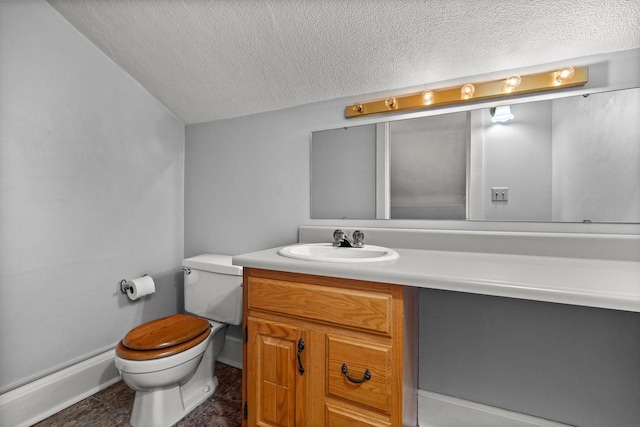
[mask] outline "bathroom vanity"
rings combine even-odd
[[[243,363],[248,425],[269,425],[392,426],[417,424],[417,342],[406,338],[415,336],[417,325],[417,289],[404,286],[250,268],[244,268],[245,311],[247,344]]]
[[[244,349],[243,400],[246,404],[246,425],[417,426],[418,422],[417,393],[418,289],[425,288],[627,311],[640,312],[640,237],[631,235],[582,235],[531,233],[463,232],[423,230],[364,229],[369,243],[394,248],[400,256],[395,260],[375,263],[302,261],[281,256],[276,248],[233,257],[235,264],[244,266],[244,307],[246,342]],[[332,234],[329,227],[300,227],[300,243],[319,242]]]

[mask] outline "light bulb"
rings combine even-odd
[[[573,77],[575,73],[575,69],[573,67],[569,66],[561,69],[556,72],[556,79],[555,77],[556,84],[560,84],[564,83],[568,80],[569,80]]]
[[[521,83],[521,77],[517,75],[514,75],[509,77],[505,80],[502,91],[505,93],[510,93],[518,87]]]
[[[434,92],[429,90],[427,90],[422,93],[422,97],[425,104],[428,105],[432,104],[434,100]]]
[[[387,98],[385,101],[385,105],[390,109],[394,109],[397,108],[397,103],[396,98],[392,97],[391,98]]]
[[[475,92],[475,88],[473,84],[465,84],[461,89],[461,98],[466,100],[471,98]]]

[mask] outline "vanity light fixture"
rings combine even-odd
[[[469,102],[480,101],[517,95],[554,90],[585,85],[588,81],[588,67],[577,68],[571,67],[565,67],[557,70],[527,75],[514,75],[498,80],[475,83],[468,83],[462,86],[439,89],[430,88],[418,93],[394,96],[382,100],[352,104],[345,108],[345,118],[351,118],[375,114],[393,113],[402,111],[426,109]]]
[[[514,116],[509,105],[500,106],[490,108],[491,120],[494,123],[504,123],[510,120],[514,119]]]

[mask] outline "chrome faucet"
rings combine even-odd
[[[340,229],[336,229],[333,234],[333,246],[340,247],[346,247],[361,248],[364,246],[363,242],[364,238],[364,233],[359,230],[354,231],[351,238],[344,232]]]
[[[353,247],[353,246],[350,240],[346,234],[341,230],[340,229],[336,229],[333,233],[333,246],[340,247]]]

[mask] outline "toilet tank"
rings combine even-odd
[[[205,254],[183,260],[184,280],[184,296],[185,310],[189,313],[219,322],[237,325],[242,324],[242,267],[231,265],[232,257],[227,255]]]

